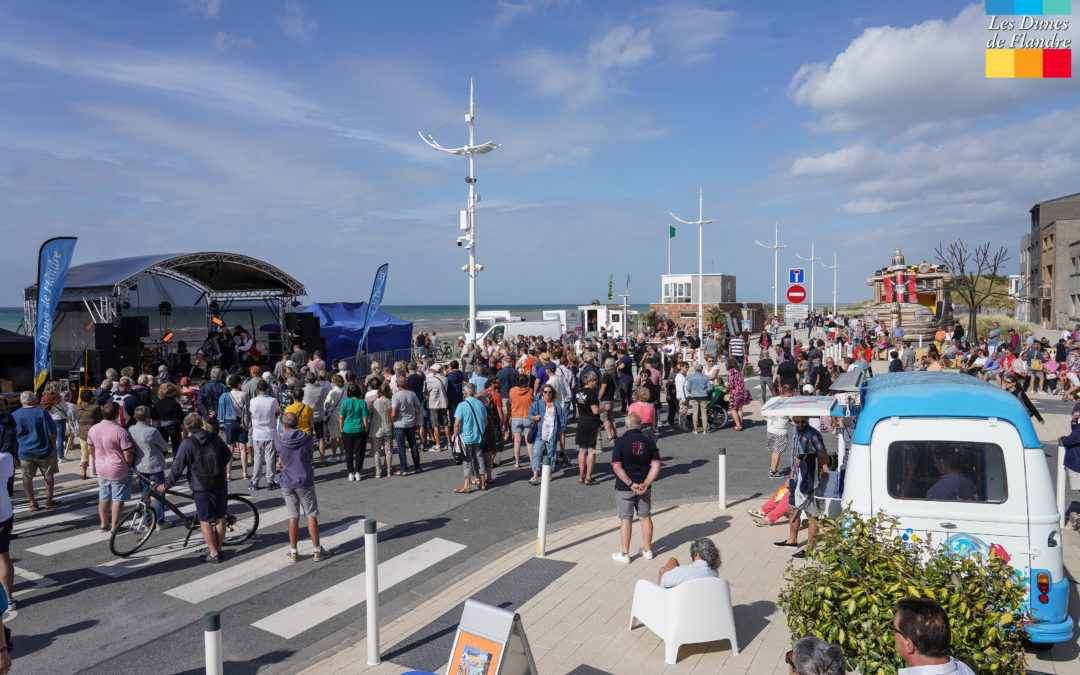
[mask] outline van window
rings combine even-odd
[[[505,330],[505,326],[501,325],[497,325],[493,330],[490,337],[496,341],[502,340]]]
[[[898,441],[889,445],[887,461],[887,480],[889,495],[895,499],[939,501],[965,501],[989,503],[1003,503],[1007,497],[1007,483],[1002,448],[996,444],[958,441]]]

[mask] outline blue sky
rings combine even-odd
[[[433,133],[443,146],[464,145],[469,77],[476,79],[477,142],[492,139],[504,147],[477,160],[479,303],[585,303],[631,275],[631,303],[655,301],[666,264],[668,211],[695,220],[699,184],[705,193],[705,268],[737,275],[739,300],[771,300],[772,254],[752,242],[770,240],[779,220],[782,268],[796,264],[793,253],[840,256],[840,302],[867,298],[866,278],[900,245],[911,261],[930,259],[939,240],[992,241],[1016,250],[1034,202],[1080,191],[1080,80],[987,80],[982,53],[989,35],[982,3],[910,0],[903,2],[581,2],[553,0],[376,3],[257,0],[157,0],[153,2],[11,2],[0,6],[0,208],[7,274],[0,305],[20,305],[19,287],[34,280],[37,247],[48,235],[77,234],[76,263],[146,253],[200,250],[240,251],[274,263],[302,281],[315,301],[366,300],[375,268],[389,261],[388,304],[465,304],[464,251],[456,247],[458,209],[465,208],[467,161],[428,149],[415,132]],[[697,232],[682,226],[672,244],[672,272],[696,271]],[[818,267],[816,299],[831,299],[831,272]]]

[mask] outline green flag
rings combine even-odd
[[[675,227],[671,226],[669,226],[669,238],[674,238],[675,236],[676,231]]]
[[[609,277],[609,281],[608,294],[607,299],[609,303],[613,300],[613,273]]]

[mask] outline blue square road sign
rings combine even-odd
[[[789,268],[789,284],[802,284],[805,280],[805,268]]]

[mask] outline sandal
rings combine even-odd
[[[31,511],[37,511],[41,508],[40,507],[37,503],[33,503],[29,505],[28,510]]]
[[[592,478],[587,479],[589,480],[584,481],[584,484],[587,485],[593,486],[594,485],[598,485],[599,483],[596,479]]]
[[[455,493],[462,494],[469,494],[471,491],[471,489],[462,487],[458,488],[456,488],[452,491]]]
[[[48,500],[45,504],[45,508],[55,508],[63,505],[63,502],[59,500]]]
[[[585,480],[583,476],[579,476],[578,481],[579,483],[584,484],[585,482]]]
[[[405,476],[408,474],[407,473],[400,470],[393,472],[392,476]]]

